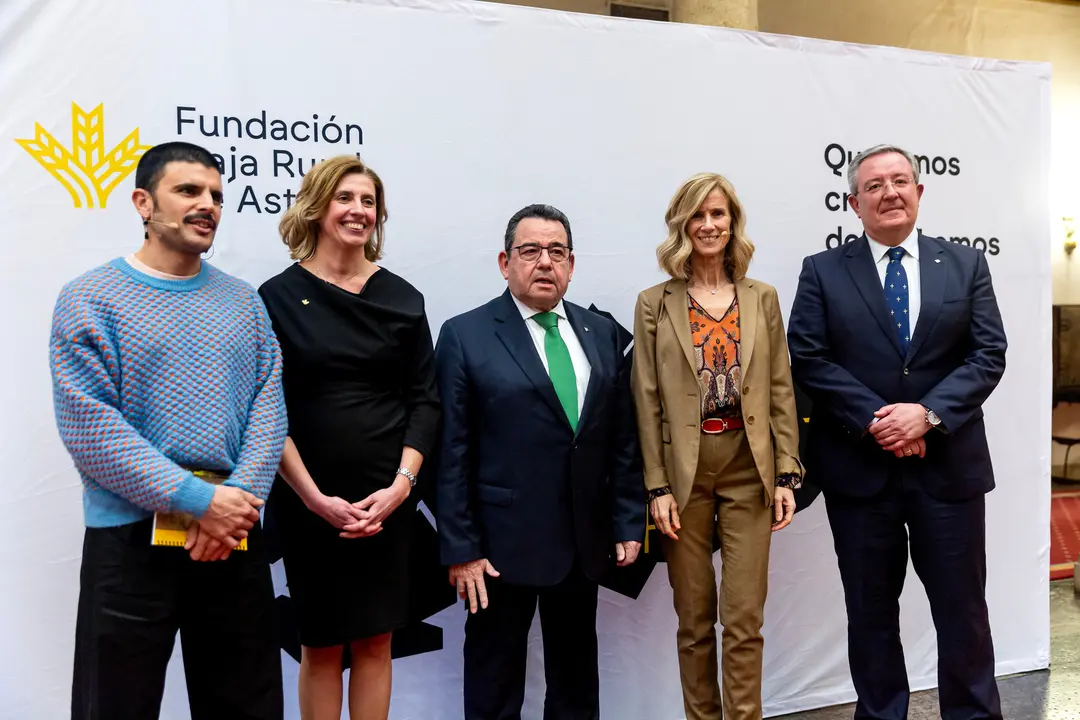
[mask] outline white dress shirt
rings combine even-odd
[[[908,279],[908,294],[909,332],[913,338],[918,319],[921,305],[921,290],[920,273],[918,257],[919,253],[918,230],[914,228],[911,233],[900,245],[906,251],[901,263]],[[876,266],[883,290],[889,261],[888,251],[892,248],[874,240],[867,235],[870,250]]]
[[[552,311],[558,316],[558,330],[569,352],[575,374],[577,389],[577,403],[579,419],[581,414],[591,372],[591,366],[573,329],[569,323],[563,302],[561,299]],[[538,322],[530,319],[541,312],[529,307],[512,295],[515,303],[524,320],[538,354],[546,371],[550,373],[544,345],[546,331]]]

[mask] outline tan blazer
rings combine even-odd
[[[701,405],[689,320],[686,281],[673,279],[639,293],[635,312],[633,372],[632,383],[647,490],[670,486],[679,508],[686,507],[696,474],[700,439]],[[776,289],[766,283],[746,278],[735,283],[740,315],[742,378],[742,412],[746,435],[770,505],[777,475],[804,472],[798,456],[798,424],[784,327]]]

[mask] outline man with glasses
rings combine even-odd
[[[444,324],[436,347],[437,375],[445,419],[437,476],[437,517],[443,562],[450,566],[449,579],[468,604],[464,653],[464,702],[466,720],[519,718],[524,697],[528,633],[538,604],[544,640],[547,691],[544,717],[553,720],[590,719],[599,717],[596,618],[598,582],[614,565],[627,566],[636,560],[644,533],[643,483],[627,365],[613,322],[563,299],[575,267],[570,223],[562,212],[548,205],[530,205],[510,218],[498,262],[509,289],[501,296]]]
[[[922,193],[917,162],[909,152],[883,144],[861,152],[849,164],[850,206],[863,222],[865,234],[857,241],[805,259],[788,331],[794,379],[814,401],[805,461],[810,479],[823,489],[846,599],[850,667],[858,699],[855,718],[901,720],[907,717],[909,690],[899,626],[899,601],[910,555],[915,570],[926,590],[937,632],[940,710],[942,718],[1001,719],[985,590],[985,494],[995,486],[981,407],[1005,372],[1006,339],[985,255],[975,249],[924,235],[915,227]]]

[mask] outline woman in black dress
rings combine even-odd
[[[260,288],[283,351],[285,396],[290,426],[279,474],[268,504],[278,523],[289,590],[297,613],[302,651],[298,693],[304,720],[341,717],[343,646],[351,652],[349,707],[353,720],[388,717],[391,682],[391,633],[407,624],[408,545],[416,507],[409,494],[424,457],[432,450],[440,414],[434,382],[433,347],[421,293],[403,279],[374,264],[381,255],[386,209],[383,185],[377,174],[355,157],[334,157],[312,168],[305,177],[296,200],[280,222],[281,236],[296,263]]]

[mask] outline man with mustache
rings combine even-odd
[[[192,718],[282,718],[281,652],[274,631],[272,582],[259,531],[259,509],[271,486],[284,442],[287,422],[281,387],[281,354],[264,307],[252,286],[203,262],[200,255],[210,249],[221,217],[222,183],[214,156],[201,147],[176,141],[150,148],[139,161],[132,198],[145,230],[143,248],[88,272],[64,286],[55,309],[49,347],[58,430],[82,479],[85,521],[72,696],[72,719],[85,720],[158,718],[168,662],[179,630]],[[184,548],[151,545],[153,515],[160,512],[184,512],[193,517]]]
[[[444,323],[436,348],[437,377],[444,413],[444,429],[436,479],[438,532],[450,582],[468,604],[464,652],[464,715],[467,720],[500,720],[520,717],[524,694],[528,632],[538,605],[544,641],[547,690],[544,717],[550,720],[585,720],[599,717],[596,618],[598,583],[614,565],[627,566],[636,560],[644,533],[643,480],[627,366],[614,322],[564,299],[575,263],[570,224],[564,213],[549,205],[530,205],[511,217],[497,261],[509,288],[501,297]]]
[[[823,489],[847,605],[849,663],[858,699],[854,718],[901,720],[907,717],[909,690],[899,626],[899,603],[909,556],[927,593],[937,633],[940,716],[968,720],[1002,717],[994,672],[994,654],[985,595],[985,494],[995,487],[981,407],[1005,372],[1006,339],[986,259],[981,251],[922,234],[915,226],[923,190],[915,157],[896,146],[879,145],[859,153],[849,164],[850,206],[863,222],[865,233],[859,240],[805,259],[788,331],[793,377],[814,402],[805,461],[809,477]]]

